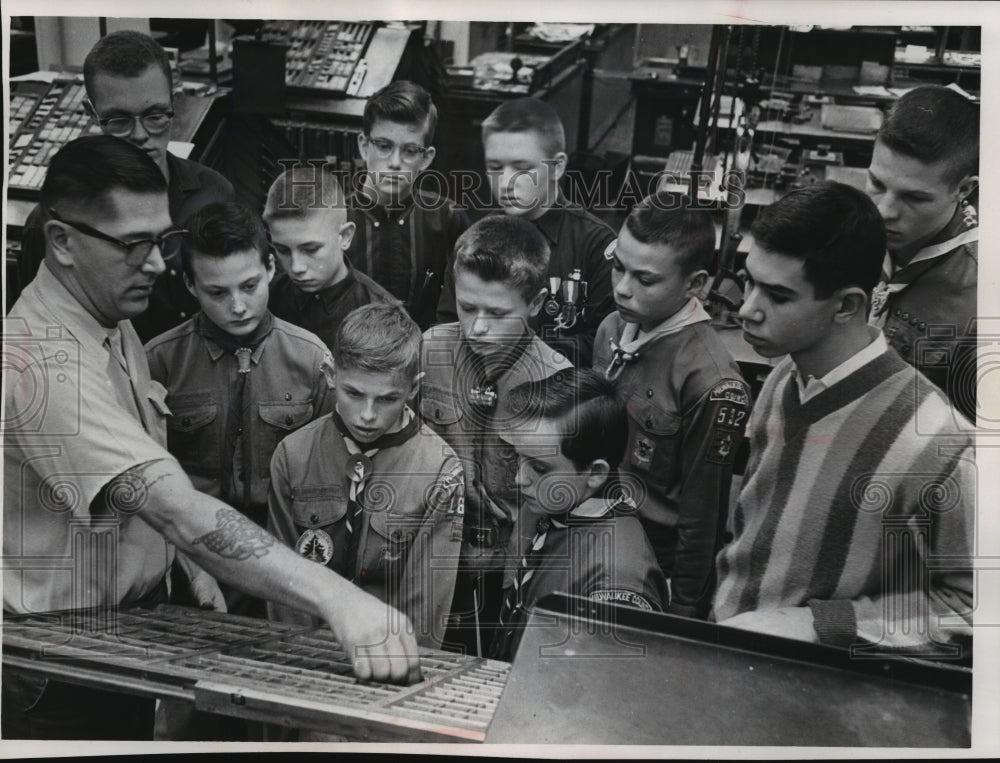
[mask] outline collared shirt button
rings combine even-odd
[[[652,419],[648,418],[647,417],[644,424],[646,428],[652,428],[653,424]]]
[[[374,221],[373,224],[373,226],[377,228],[380,227],[380,223],[378,221]]]
[[[187,313],[183,311],[179,313],[181,318],[185,318],[187,317]]]
[[[244,428],[240,427],[235,431],[237,431],[237,435],[241,435],[243,433],[243,429]]]
[[[319,522],[319,518],[318,514],[313,513],[315,514],[311,514],[309,519],[311,524],[315,524]]]
[[[898,317],[899,316],[900,316],[902,312],[900,308],[896,308],[894,312],[894,315]]]
[[[910,318],[910,314],[907,310],[907,312],[903,312],[901,316],[904,321],[908,320]]]
[[[171,268],[169,272],[170,276],[175,276],[178,274],[177,273],[176,269]]]
[[[646,394],[647,398],[652,398],[654,395],[654,390],[652,389],[647,389]]]
[[[926,328],[926,323],[921,321],[918,325],[919,330],[924,331]]]
[[[286,425],[291,425],[293,422],[293,417],[290,415],[286,415],[285,419],[284,420]]]
[[[182,425],[186,427],[190,425],[191,419],[189,416],[184,416],[181,421]]]
[[[291,393],[287,393],[286,391],[284,398],[286,401],[290,401],[292,398],[292,397]]]
[[[916,317],[912,317],[910,321],[911,325],[916,326],[918,325],[919,321],[920,320]]]
[[[400,226],[404,225],[404,219],[400,218],[398,221],[398,223]]]

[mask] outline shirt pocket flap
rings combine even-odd
[[[197,430],[205,426],[214,420],[218,414],[218,407],[211,394],[203,392],[199,393],[188,393],[170,396],[170,410],[172,414],[168,421],[168,427],[172,430],[179,432],[189,432]]]
[[[171,410],[166,401],[167,390],[159,381],[151,380],[147,392],[147,397],[154,409],[162,416],[171,416]]]
[[[389,541],[411,543],[422,523],[422,518],[418,516],[405,515],[387,511],[373,511],[368,514],[370,527],[374,533]]]
[[[424,385],[421,390],[420,411],[424,420],[437,425],[445,426],[455,424],[461,417],[461,412],[451,391],[434,385]]]
[[[292,487],[291,500],[293,519],[296,525],[307,528],[316,528],[333,524],[343,519],[347,512],[347,496],[339,484]]]
[[[628,416],[639,426],[650,434],[667,436],[676,434],[680,430],[681,418],[677,413],[664,409],[655,403],[642,397],[638,394],[634,394],[627,403]]]
[[[266,423],[281,429],[294,430],[309,422],[313,412],[312,402],[289,403],[285,402],[260,402],[259,407],[259,416]]]

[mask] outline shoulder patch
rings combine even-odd
[[[597,601],[619,604],[636,607],[645,610],[652,611],[653,608],[649,601],[642,596],[631,591],[620,589],[600,589],[591,593],[590,598]]]
[[[745,383],[734,379],[729,379],[721,382],[714,386],[710,392],[709,402],[723,401],[750,407],[750,397]]]

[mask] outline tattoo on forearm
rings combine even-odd
[[[221,508],[216,513],[217,529],[195,539],[193,545],[203,544],[207,549],[221,557],[242,561],[252,557],[259,558],[266,555],[275,542],[275,538],[232,508]]]

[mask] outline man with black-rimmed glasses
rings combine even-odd
[[[168,152],[174,109],[172,75],[165,50],[149,36],[135,31],[123,30],[108,35],[97,42],[85,59],[83,72],[87,95],[86,108],[105,134],[124,139],[141,149],[151,157],[167,180],[170,218],[178,224],[209,202],[235,200],[232,184],[216,171]],[[164,256],[166,268],[154,285],[147,310],[132,320],[141,340],[147,341],[189,318],[198,310],[198,304],[184,286],[179,251],[176,257]],[[39,207],[28,216],[22,238],[22,251],[19,266],[20,283],[27,284],[35,276],[46,252],[42,228],[45,218]]]

